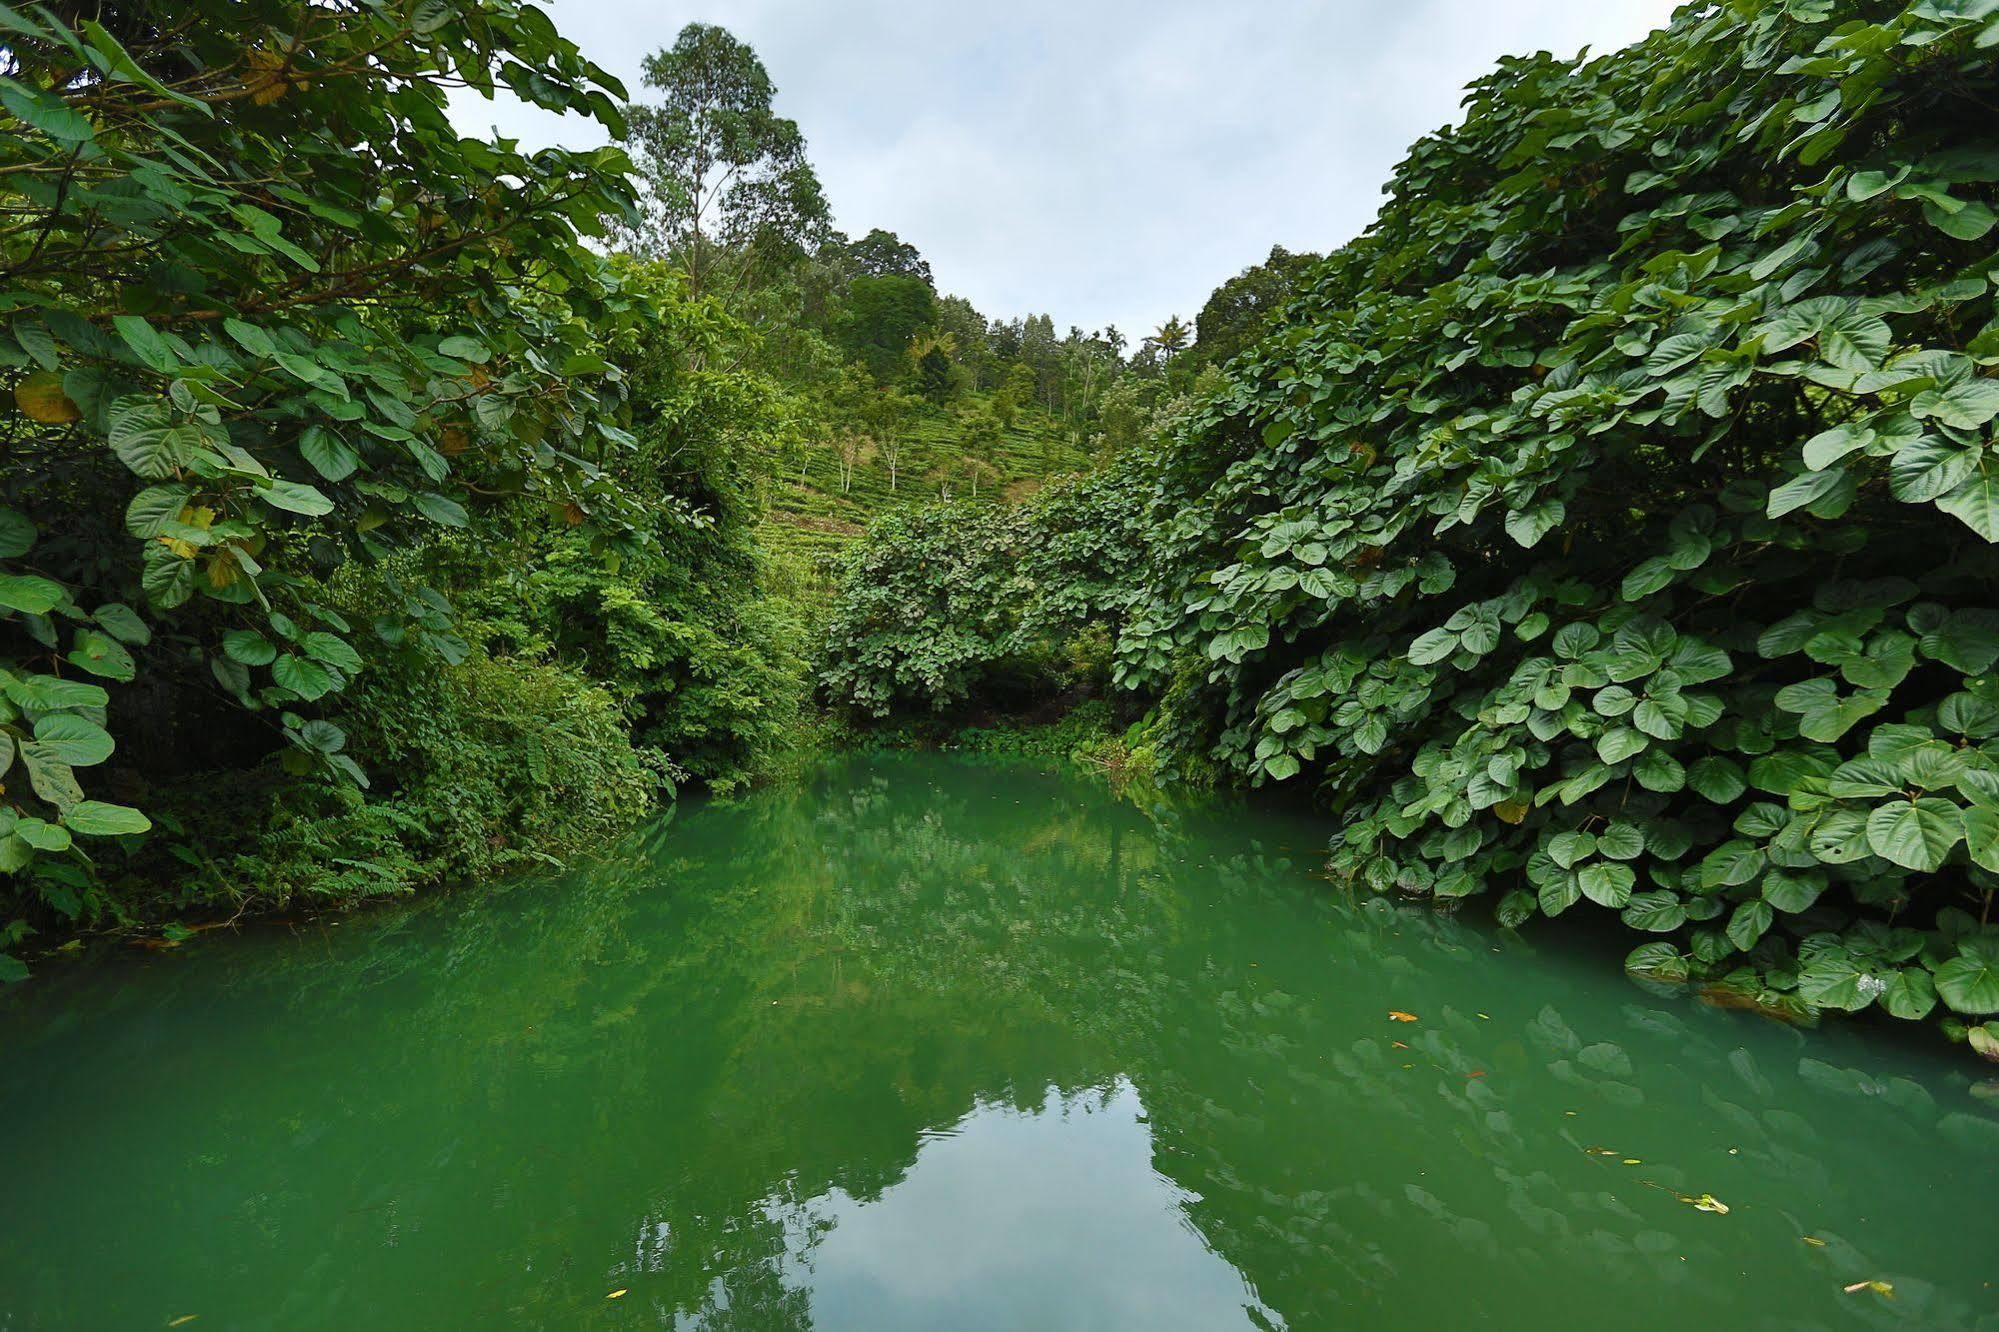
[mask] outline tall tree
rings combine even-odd
[[[867,366],[879,382],[887,382],[900,372],[906,351],[915,335],[935,321],[935,299],[928,285],[913,276],[897,274],[879,277],[858,277],[850,284],[846,307],[839,329],[840,340],[850,354]]]
[[[670,258],[685,267],[696,295],[714,287],[719,266],[731,269],[730,287],[754,280],[772,259],[797,253],[825,232],[829,214],[820,184],[806,157],[805,142],[795,122],[773,113],[774,85],[753,49],[719,26],[695,23],[682,29],[674,45],[645,58],[642,83],[663,95],[658,105],[635,103],[629,108],[630,142],[644,188],[638,222],[616,228],[623,244],[641,254]]]
[[[1191,339],[1191,329],[1176,314],[1160,325],[1145,341],[1159,350],[1163,359],[1169,360],[1188,346]]]
[[[1280,245],[1274,245],[1264,263],[1249,267],[1214,290],[1195,320],[1196,340],[1199,355],[1207,363],[1220,364],[1233,358],[1258,338],[1274,312],[1294,292],[1303,273],[1321,257],[1311,253],[1291,253]]]
[[[848,247],[849,254],[860,273],[875,277],[895,275],[915,277],[934,287],[931,269],[916,247],[900,239],[895,233],[876,227]]]

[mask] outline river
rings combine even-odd
[[[934,756],[841,759],[801,784],[681,810],[593,868],[449,894],[339,920],[206,933],[178,948],[56,960],[0,997],[0,1329],[898,1328],[903,1329],[1966,1328],[1999,1326],[1999,1110],[1974,1063],[1916,1032],[1838,1023],[1808,1032],[1627,980],[1616,941],[1514,935],[1383,901],[1352,903],[1315,873],[1323,823],[1231,802],[1145,809],[1072,777]]]

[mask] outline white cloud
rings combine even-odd
[[[716,0],[690,9],[633,0],[553,0],[545,6],[560,29],[640,96],[638,62],[693,20],[723,24],[757,48],[779,89],[778,109],[800,122],[840,226],[854,235],[882,225],[923,249],[942,287],[966,296],[990,315],[1048,311],[1059,324],[1146,330],[1173,312],[1191,317],[1213,287],[1278,244],[1323,251],[1357,235],[1380,205],[1380,188],[1413,139],[1455,118],[1463,86],[1508,53],[1617,48],[1666,20],[1671,0],[1279,0],[1223,5],[1207,0],[1016,0],[1001,10],[880,0]],[[494,125],[531,143],[601,141],[591,126],[467,96],[455,105],[468,132]]]

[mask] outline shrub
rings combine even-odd
[[[878,522],[848,559],[826,637],[821,683],[827,696],[868,716],[885,717],[899,709],[945,713],[978,694],[983,701],[1023,700],[1071,689],[1094,689],[1109,683],[1108,627],[1135,591],[1140,534],[1133,522],[1145,497],[1134,472],[1102,473],[1049,488],[1024,505],[1004,508],[965,502],[896,514]]]

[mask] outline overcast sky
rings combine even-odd
[[[855,236],[881,225],[922,249],[942,290],[966,296],[989,317],[1046,311],[1061,329],[1115,324],[1134,338],[1176,312],[1190,320],[1216,284],[1265,256],[1272,244],[1323,252],[1358,234],[1378,209],[1381,187],[1413,138],[1454,120],[1463,85],[1508,53],[1610,51],[1667,20],[1672,0],[1019,0],[995,6],[900,0],[541,0],[561,31],[643,100],[638,63],[692,20],[723,24],[757,49],[778,89],[777,110],[799,122],[840,228]],[[498,128],[531,144],[600,142],[589,126],[466,95],[454,109],[466,133]]]

